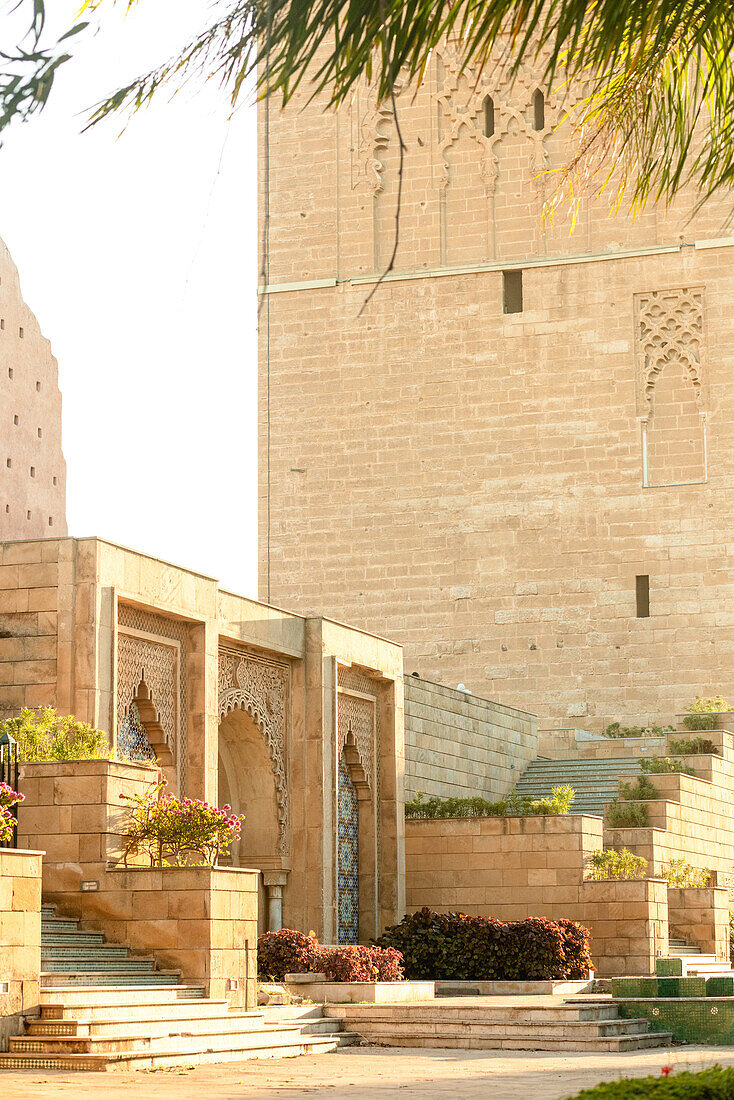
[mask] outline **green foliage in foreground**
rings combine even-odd
[[[0,735],[7,733],[19,743],[19,758],[26,762],[79,760],[86,759],[107,759],[112,756],[107,733],[77,719],[73,716],[60,716],[52,707],[43,707],[38,712],[24,707],[19,716],[0,722]]]
[[[640,766],[643,773],[654,774],[679,773],[686,774],[692,776],[696,775],[694,769],[687,765],[681,760],[668,757],[654,756],[650,758],[642,758],[640,761]]]
[[[534,799],[528,796],[520,796],[514,791],[505,799],[492,802],[480,797],[442,799],[436,796],[427,799],[421,792],[405,805],[406,818],[418,819],[449,818],[544,816],[560,816],[568,813],[575,799],[575,792],[569,785],[552,788],[552,798]]]
[[[662,1100],[732,1100],[734,1096],[734,1069],[715,1066],[697,1073],[685,1072],[635,1078],[630,1078],[604,1083],[576,1094],[573,1100],[635,1100],[639,1098],[658,1097]]]
[[[670,747],[673,752],[682,755],[719,755],[719,751],[710,739],[698,737],[690,739],[684,738],[670,740]]]
[[[621,802],[615,799],[608,807],[606,813],[606,826],[613,828],[632,828],[649,826],[649,815],[647,802]]]
[[[646,774],[642,774],[632,783],[624,782],[620,782],[620,798],[629,801],[642,801],[650,799],[657,799],[661,797],[660,793]]]
[[[672,859],[662,867],[659,876],[667,881],[669,886],[676,888],[687,888],[694,887],[699,888],[706,887],[709,883],[712,873],[710,869],[693,867],[683,859]]]
[[[611,849],[597,850],[588,858],[586,865],[586,878],[595,881],[614,879],[615,880],[634,880],[643,878],[647,875],[648,862],[644,857],[636,855],[624,847],[620,850]]]

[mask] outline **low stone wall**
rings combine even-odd
[[[38,1009],[39,998],[41,959],[41,868],[42,852],[13,849],[0,849],[0,983],[7,982],[10,990],[6,993],[0,992],[0,1051],[7,1051],[9,1037],[22,1031],[22,1016]]]
[[[668,913],[667,882],[657,879],[585,881],[581,891],[581,912],[579,916],[567,915],[579,920],[589,928],[592,938],[592,957],[600,977],[631,975],[650,975],[655,973],[655,960],[660,955],[668,955]]]
[[[495,917],[502,920],[516,920],[531,916],[578,918],[585,862],[593,851],[602,847],[602,823],[600,818],[584,815],[566,815],[557,817],[528,816],[515,818],[406,819],[406,888],[408,913],[426,905],[438,911],[458,910],[469,915]]]
[[[703,953],[713,954],[719,959],[728,961],[730,956],[729,931],[729,891],[722,887],[706,887],[702,888],[668,888],[669,929],[671,937],[682,938],[688,942],[699,947]]]
[[[119,860],[122,852],[121,834],[127,806],[119,796],[141,794],[159,777],[157,768],[104,760],[84,760],[64,762],[21,763],[19,785],[25,799],[18,812],[18,846],[44,850],[43,890],[45,899],[52,901],[58,892],[78,891],[82,880],[99,880],[106,866]]]
[[[85,927],[102,931],[110,941],[128,945],[142,953],[155,953],[159,967],[166,969],[181,969],[185,981],[204,984],[207,996],[228,999],[233,1007],[255,1009],[257,1002],[257,944],[258,870],[201,867],[183,868],[138,868],[110,869],[101,878],[99,891],[59,893],[54,897],[62,913],[80,919]],[[233,979],[238,983],[239,989],[229,989]]]
[[[405,677],[405,797],[411,800],[419,791],[429,796],[462,797],[478,795],[495,800],[509,793],[537,752],[537,718],[532,714],[416,677],[409,675]]]

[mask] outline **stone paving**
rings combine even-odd
[[[433,1050],[390,1050],[372,1047],[354,1047],[339,1053],[273,1061],[254,1061],[148,1073],[113,1074],[81,1073],[73,1074],[39,1071],[3,1072],[1,1080],[3,1094],[16,1100],[34,1100],[51,1095],[57,1100],[120,1100],[131,1097],[160,1100],[233,1100],[270,1100],[317,1096],[335,1100],[441,1100],[514,1100],[526,1096],[536,1100],[564,1100],[597,1083],[626,1076],[658,1075],[663,1064],[675,1069],[699,1069],[716,1064],[734,1066],[734,1046],[724,1048],[681,1047],[619,1054],[606,1054]]]

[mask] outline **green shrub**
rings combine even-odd
[[[720,695],[713,697],[706,698],[697,696],[694,702],[685,709],[688,713],[684,720],[685,727],[692,731],[715,730],[717,725],[717,717],[718,713],[734,711],[734,707]]]
[[[481,817],[512,817],[538,815],[545,816],[560,816],[568,813],[575,797],[574,789],[567,785],[553,788],[551,798],[534,799],[528,796],[520,796],[514,791],[505,799],[493,802],[480,797],[456,798],[442,798],[435,796],[427,799],[421,792],[404,806],[406,818],[417,819]]]
[[[663,866],[658,877],[665,879],[670,887],[679,888],[702,887],[708,886],[712,873],[709,869],[693,867],[683,859],[672,859]]]
[[[683,755],[700,755],[704,754],[715,755],[719,755],[719,751],[711,740],[698,737],[700,738],[686,739],[670,739],[670,747],[673,752]]]
[[[675,727],[671,726],[661,727],[663,726],[623,726],[617,721],[608,725],[603,731],[603,736],[614,739],[662,736],[667,732],[674,730]]]
[[[661,794],[649,778],[647,774],[642,774],[633,782],[620,782],[620,798],[630,801],[641,801],[660,798]]]
[[[54,708],[45,707],[36,712],[24,707],[20,715],[0,723],[0,735],[7,733],[19,743],[19,759],[27,762],[59,760],[106,759],[111,755],[108,734],[78,720],[74,716],[58,716]]]
[[[469,917],[459,913],[438,914],[426,907],[402,920],[400,924],[390,928],[375,942],[378,946],[396,948],[404,956],[406,977],[410,979],[440,980],[557,980],[588,977],[590,964],[588,930],[574,921],[553,921],[537,918],[504,923],[493,918]]]
[[[641,802],[625,802],[615,799],[608,807],[606,814],[606,826],[613,828],[632,828],[649,826],[649,815],[647,803]]]
[[[611,879],[622,880],[634,880],[646,877],[648,865],[646,858],[634,854],[624,847],[620,850],[612,849],[596,850],[588,859],[586,863],[586,878],[595,881]]]
[[[643,773],[655,774],[680,773],[695,776],[695,771],[681,760],[667,757],[654,756],[650,758],[642,758],[640,761],[640,766]]]
[[[670,1075],[670,1066],[664,1066],[660,1076],[654,1077],[625,1078],[604,1083],[577,1093],[573,1100],[641,1100],[646,1100],[650,1096],[664,1100],[730,1100],[734,1095],[734,1068],[723,1068],[716,1066],[697,1072],[686,1071]]]

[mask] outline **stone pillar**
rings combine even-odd
[[[283,909],[283,889],[287,881],[288,871],[263,871],[263,881],[267,894],[268,916],[267,931],[278,931],[282,929]]]

